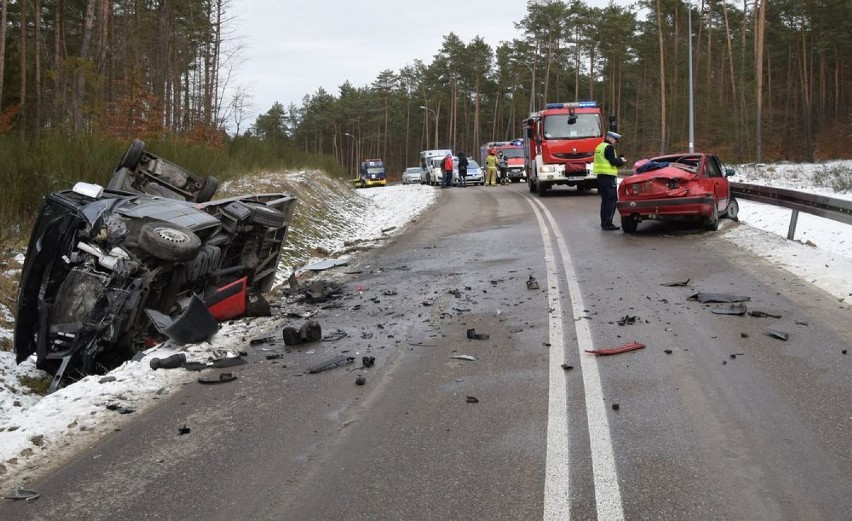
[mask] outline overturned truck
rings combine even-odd
[[[273,285],[283,245],[295,206],[295,198],[285,193],[254,194],[210,201],[217,184],[214,178],[202,179],[144,150],[144,142],[134,141],[114,172],[109,188],[79,182],[73,189],[51,193],[45,197],[31,235],[19,287],[13,348],[19,363],[35,353],[38,367],[58,375],[83,375],[106,371],[132,357],[136,353],[169,337],[181,344],[211,337],[220,321],[251,314],[268,314],[268,305],[262,297]]]

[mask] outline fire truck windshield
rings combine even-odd
[[[557,114],[553,115],[547,115],[544,120],[544,139],[572,139],[596,137],[602,137],[600,118],[598,114],[576,114],[576,120],[572,123],[568,122],[572,119],[568,114]]]
[[[524,158],[524,150],[520,148],[509,148],[507,149],[502,149],[504,157],[509,158]]]

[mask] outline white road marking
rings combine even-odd
[[[549,381],[546,465],[543,520],[570,520],[570,496],[568,426],[568,415],[565,372],[561,367],[564,362],[564,340],[562,324],[562,311],[558,288],[557,268],[547,227],[540,210],[531,205],[537,218],[544,246],[544,254],[547,271],[547,289],[549,305]]]
[[[552,251],[536,205],[546,217],[559,249],[562,260],[572,306],[573,321],[575,325],[583,378],[597,510],[597,516],[600,521],[623,520],[624,515],[606,410],[598,368],[593,356],[584,351],[593,348],[590,329],[587,320],[583,318],[585,308],[572,259],[560,230],[552,215],[542,202],[534,197],[523,194],[535,211],[545,244],[545,256],[550,251],[552,260]],[[545,494],[545,519],[549,519],[547,515],[548,494]],[[548,431],[548,462],[550,459],[550,435]],[[554,380],[552,378],[550,394],[552,401]],[[546,477],[546,492],[549,485],[550,473]],[[562,377],[562,394],[566,393]],[[553,371],[553,357],[551,356],[551,375]],[[561,320],[561,314],[556,314],[556,320]],[[550,316],[551,323],[554,319],[553,312]],[[567,410],[566,404],[562,404],[562,408]]]

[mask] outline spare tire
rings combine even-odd
[[[275,229],[281,228],[283,226],[287,223],[287,216],[283,213],[274,208],[258,203],[245,203],[252,209],[251,222],[257,224]]]
[[[188,229],[178,225],[166,223],[148,223],[142,227],[139,234],[138,243],[141,250],[152,257],[166,261],[187,261],[195,258],[201,247],[201,240],[195,233]]]

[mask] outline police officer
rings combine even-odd
[[[619,226],[614,225],[612,220],[616,210],[617,196],[617,180],[618,168],[626,163],[626,159],[622,156],[617,156],[614,146],[619,142],[622,136],[616,132],[608,131],[604,141],[596,147],[593,164],[593,173],[597,178],[598,191],[601,197],[600,217],[602,230],[618,230]]]

